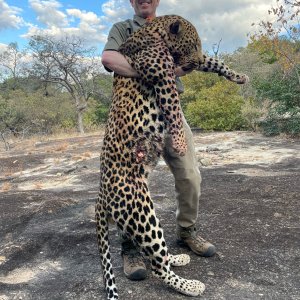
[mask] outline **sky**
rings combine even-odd
[[[6,45],[16,41],[21,49],[27,45],[30,36],[37,34],[45,34],[59,37],[66,33],[82,37],[101,52],[109,31],[113,23],[132,17],[133,13],[129,0],[0,0],[0,51],[5,49]],[[173,14],[181,15],[195,25],[202,41],[204,51],[212,53],[213,45],[220,43],[220,52],[230,53],[239,48],[247,45],[247,34],[253,30],[252,24],[268,18],[268,9],[275,4],[276,0],[168,0],[160,0],[160,4],[156,15]]]

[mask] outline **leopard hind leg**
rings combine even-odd
[[[165,240],[163,236],[163,231],[155,214],[153,203],[150,197],[149,192],[144,189],[143,192],[143,197],[140,192],[135,193],[136,195],[140,194],[140,197],[134,197],[132,193],[130,194],[131,200],[126,202],[126,212],[122,213],[122,209],[116,214],[112,215],[119,215],[115,220],[120,229],[126,234],[134,240],[150,260],[152,272],[154,276],[160,278],[165,284],[183,294],[191,296],[197,296],[202,294],[205,288],[204,284],[196,280],[188,280],[178,276],[171,269],[171,263],[175,263],[182,264],[187,263],[187,256],[169,256]],[[128,191],[132,191],[132,189],[128,187]]]
[[[119,299],[117,290],[115,282],[115,278],[113,273],[111,259],[109,241],[108,236],[109,232],[108,225],[108,215],[101,197],[99,197],[96,204],[95,210],[95,214],[97,229],[98,244],[103,274],[103,279],[105,287],[107,294],[107,299],[114,300]]]
[[[198,296],[202,294],[205,289],[205,285],[201,282],[197,280],[189,280],[181,277],[177,275],[172,271],[171,272],[170,266],[180,266],[184,265],[189,262],[189,257],[184,255],[176,255],[178,256],[171,255],[167,255],[161,258],[161,253],[154,253],[151,256],[151,260],[152,274],[156,277],[162,279],[165,284],[172,288],[180,293],[190,296]],[[160,252],[164,253],[168,249],[162,249]],[[164,242],[164,239],[161,240]]]

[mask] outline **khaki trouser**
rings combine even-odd
[[[175,154],[171,144],[171,138],[167,136],[166,138],[166,142],[163,156],[175,178],[175,184],[177,203],[176,219],[177,223],[180,227],[189,227],[195,225],[197,218],[199,205],[201,177],[196,156],[192,132],[184,117],[183,118],[183,124],[185,132],[188,151],[185,156],[179,156]]]

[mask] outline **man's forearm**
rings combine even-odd
[[[109,69],[118,74],[122,76],[129,77],[139,77],[139,76],[136,70],[131,66],[123,55],[117,51],[111,51],[107,50],[109,51],[104,51],[102,57],[102,64]],[[176,76],[181,77],[191,72],[187,72],[183,71],[181,67],[176,67],[175,72]]]
[[[139,76],[135,69],[133,69],[124,56],[120,53],[116,51],[111,51],[107,50],[109,51],[104,51],[102,55],[102,64],[109,69],[118,74],[122,76],[129,77],[137,77]]]

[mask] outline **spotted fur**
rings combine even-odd
[[[203,55],[203,59],[198,68],[197,69],[198,71],[209,72],[217,73],[220,76],[222,76],[229,80],[238,84],[244,84],[248,82],[249,80],[248,76],[244,74],[239,74],[232,70],[226,65],[221,61],[215,58],[209,57]]]
[[[189,22],[178,16],[165,16],[157,18],[132,35],[120,48],[120,52],[124,55],[139,74],[140,78],[126,78],[115,74],[113,93],[113,98],[111,106],[103,144],[100,165],[100,189],[96,209],[97,233],[104,280],[108,299],[119,299],[112,267],[108,238],[108,219],[113,219],[119,228],[141,248],[150,260],[153,275],[159,278],[169,286],[186,295],[195,296],[202,294],[205,288],[204,284],[196,280],[188,280],[180,277],[170,270],[171,265],[184,265],[188,263],[190,258],[186,255],[172,256],[168,252],[162,228],[156,215],[148,187],[147,180],[149,170],[155,165],[162,152],[164,140],[164,135],[167,131],[172,137],[173,148],[180,155],[185,155],[186,145],[184,133],[182,126],[182,114],[175,82],[175,65],[180,65],[186,70],[196,70],[217,72],[216,68],[211,68],[211,63],[202,53],[201,42],[195,29]],[[225,76],[225,72],[219,68],[218,72]],[[232,80],[233,76],[226,76]]]

